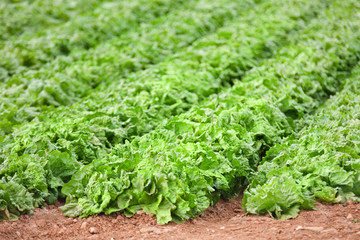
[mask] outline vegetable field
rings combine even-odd
[[[269,215],[277,219],[296,218],[301,210],[315,210],[316,201],[328,203],[360,202],[360,1],[356,0],[145,0],[89,0],[63,1],[27,0],[15,1],[5,0],[0,3],[0,220],[17,220],[20,215],[32,213],[34,209],[65,199],[65,204],[59,208],[66,217],[86,217],[102,214],[123,213],[129,217],[140,212],[156,215],[157,224],[178,223],[201,216],[205,210],[222,199],[231,199],[243,193],[242,207],[247,214]]]

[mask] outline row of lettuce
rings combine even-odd
[[[53,132],[53,128],[63,128],[63,124],[68,125],[70,117],[77,129],[89,129],[88,124],[94,122],[95,129],[100,121],[107,121],[111,123],[106,134],[101,128],[95,138],[103,138],[98,134],[106,135],[118,142],[126,137],[141,134],[152,129],[169,116],[185,111],[211,94],[218,92],[223,86],[231,84],[231,79],[241,76],[246,71],[271,55],[272,51],[285,42],[292,33],[301,28],[326,5],[326,1],[316,1],[312,3],[298,1],[293,9],[279,8],[283,15],[279,18],[276,7],[280,5],[270,1],[266,1],[256,8],[249,8],[255,5],[252,1],[243,2],[235,9],[233,1],[199,3],[198,9],[221,4],[219,8],[213,8],[215,12],[205,13],[199,11],[192,13],[180,11],[170,15],[168,23],[156,25],[151,28],[144,28],[139,36],[130,37],[118,46],[119,42],[113,41],[98,48],[89,54],[88,60],[80,61],[65,66],[62,75],[54,65],[51,71],[46,70],[33,74],[29,74],[29,78],[13,79],[8,88],[2,91],[1,97],[4,103],[0,106],[0,116],[2,120],[1,135],[12,133],[13,128],[35,118],[41,118],[47,110],[59,106],[54,114],[45,114],[47,119],[51,116],[52,120],[41,120],[41,125],[45,122],[46,126],[35,126],[35,128],[51,128],[47,131]],[[238,11],[241,15],[213,33],[202,37],[201,28],[214,29],[223,23],[231,11],[234,17]],[[179,26],[178,31],[161,33],[164,29],[168,29],[170,25]],[[161,62],[156,65],[121,78],[129,72],[139,70],[148,66],[154,62]],[[190,15],[189,21],[178,24],[180,15],[184,19]],[[100,84],[95,90],[91,87]],[[163,36],[155,41],[157,35]],[[81,98],[89,93],[89,97]],[[133,41],[130,48],[126,47]],[[170,54],[180,49],[178,53]],[[67,107],[77,102],[73,107]],[[68,132],[74,130],[68,127]],[[111,130],[121,128],[116,132]],[[190,47],[185,46],[192,42]],[[193,19],[197,20],[195,25]],[[104,141],[100,141],[104,146]]]
[[[66,23],[75,16],[94,9],[100,6],[106,0],[80,0],[76,1],[70,0],[54,0],[52,1],[42,0],[20,1],[6,0],[0,1],[0,41],[13,39],[23,34],[31,34],[35,33],[40,29],[45,29]]]
[[[327,5],[323,2],[288,1],[288,6],[274,2],[266,2],[244,12],[242,16],[230,25],[198,41],[180,54],[175,56],[177,60],[165,61],[126,80],[128,83],[121,82],[95,94],[70,108],[64,108],[54,112],[48,113],[31,122],[20,127],[5,139],[3,148],[4,152],[3,175],[14,177],[13,181],[20,184],[27,182],[24,188],[29,192],[27,207],[31,209],[46,199],[50,203],[58,197],[58,190],[80,166],[76,161],[86,164],[97,158],[104,157],[114,145],[130,140],[134,136],[141,135],[152,130],[170,116],[179,114],[206,99],[209,95],[218,91],[235,77],[241,76],[245,71],[258,64],[280,45],[286,42],[290,32],[304,27],[305,21],[309,21]],[[55,169],[51,170],[41,164],[52,164],[59,161],[56,165],[60,172]],[[36,180],[26,181],[22,180],[27,176],[37,176]],[[279,12],[283,14],[280,22],[278,16]],[[29,164],[35,164],[33,168],[27,168]],[[53,154],[62,156],[52,158]],[[22,176],[16,173],[22,171]],[[53,170],[57,172],[49,175]],[[53,180],[54,175],[58,180]],[[12,166],[24,166],[15,168]]]
[[[354,148],[343,150],[353,154],[343,166],[345,158],[341,156],[337,166],[332,164],[336,159],[329,160],[324,156],[329,167],[314,166],[293,168],[286,164],[301,165],[292,155],[279,162],[280,176],[265,165],[262,171],[255,172],[260,160],[271,147],[295,129],[294,121],[322,104],[329,96],[339,90],[344,80],[360,58],[360,31],[359,16],[354,9],[360,9],[358,1],[350,1],[345,4],[340,1],[334,1],[333,5],[308,26],[297,38],[296,43],[290,43],[277,51],[274,57],[266,61],[260,66],[251,70],[230,88],[215,96],[213,100],[184,114],[172,118],[163,126],[130,142],[116,145],[110,154],[82,167],[62,189],[63,193],[67,195],[67,203],[62,209],[67,216],[86,216],[103,212],[107,214],[117,211],[123,211],[130,216],[140,209],[156,215],[159,223],[166,223],[170,221],[181,221],[198,215],[221,196],[231,196],[250,183],[250,187],[246,195],[244,206],[249,212],[256,213],[270,212],[276,216],[285,218],[296,215],[298,209],[313,207],[315,196],[322,196],[322,200],[331,199],[331,194],[342,196],[358,195],[358,155],[356,132],[351,132],[347,146]],[[270,177],[272,173],[281,180],[297,183],[295,187]],[[316,154],[309,149],[307,163],[314,161]],[[275,150],[270,151],[269,159],[275,156],[279,147],[275,146]],[[287,174],[282,165],[293,171]],[[320,154],[328,152],[314,147]],[[349,120],[353,118],[352,113],[347,111]],[[292,154],[301,154],[295,148]],[[326,132],[333,125],[323,128]],[[318,140],[319,136],[314,136],[312,140]],[[282,149],[287,149],[287,141]],[[300,145],[295,143],[292,149]],[[342,131],[348,126],[341,126]],[[284,193],[289,198],[282,198]],[[281,160],[282,152],[278,153]],[[314,185],[304,185],[310,182]]]
[[[25,32],[0,43],[0,81],[7,81],[11,76],[22,73],[29,69],[37,69],[58,57],[67,56],[71,53],[76,54],[81,54],[82,50],[90,49],[105,41],[120,35],[125,32],[138,27],[141,23],[145,23],[153,20],[160,16],[163,16],[175,9],[180,8],[187,3],[196,2],[192,0],[150,0],[100,1],[92,0],[81,5],[76,5],[75,9],[82,9],[83,5],[87,5],[83,11],[79,11],[67,21],[61,24],[48,28],[39,26],[35,32]],[[52,8],[53,1],[45,1],[35,1],[34,8],[28,10],[36,17],[43,14],[33,14],[45,8]],[[15,24],[17,16],[25,16],[21,12],[27,12],[26,6],[22,11],[18,11],[15,7]],[[68,1],[67,5],[74,5],[75,1]],[[11,23],[11,21],[5,18],[4,21]],[[5,5],[5,12],[7,8]]]
[[[264,214],[268,213],[275,217],[283,219],[296,217],[299,211],[303,209],[315,209],[315,197],[321,201],[332,203],[348,201],[360,201],[360,64],[354,69],[351,77],[347,79],[344,88],[340,92],[330,99],[312,115],[308,116],[301,123],[302,128],[292,135],[270,149],[258,168],[257,172],[252,178],[251,183],[244,195],[243,205],[247,212],[255,214]]]
[[[7,80],[4,84],[0,85],[0,97],[4,103],[0,108],[0,119],[4,122],[0,129],[3,134],[11,133],[13,126],[31,120],[40,113],[50,108],[55,108],[59,106],[68,106],[74,104],[93,91],[100,84],[106,86],[114,82],[118,82],[129,74],[146,68],[161,61],[168,56],[173,54],[179,50],[185,48],[196,40],[222,26],[226,21],[234,18],[246,9],[255,5],[254,1],[242,1],[241,3],[227,0],[215,1],[202,0],[185,5],[192,10],[186,11],[181,8],[131,30],[99,45],[95,48],[90,50],[83,49],[80,55],[74,54],[64,57],[59,57],[38,70],[15,75]]]
[[[333,137],[342,140],[346,147],[335,149],[349,154],[347,160],[344,154],[337,158],[337,167],[325,156],[334,144],[322,151],[315,152],[315,147],[297,158],[292,157],[300,152],[295,150],[287,155],[283,155],[289,145],[294,149],[301,146],[302,136],[316,128],[312,123],[326,111],[319,110],[313,117],[306,117],[340,89],[348,74],[360,58],[360,17],[356,12],[360,7],[357,1],[334,1],[324,10],[329,2],[292,0],[281,3],[269,0],[249,9],[231,24],[195,42],[192,46],[156,65],[107,86],[101,87],[69,109],[62,108],[40,115],[30,123],[25,123],[3,139],[1,162],[0,206],[2,217],[14,217],[46,202],[53,202],[60,196],[67,196],[67,203],[62,209],[67,216],[88,216],[93,214],[123,211],[130,216],[140,209],[156,215],[159,223],[185,220],[198,215],[222,196],[230,198],[250,183],[245,195],[244,206],[251,214],[268,212],[278,217],[295,216],[299,209],[313,208],[315,197],[326,200],[353,199],[358,195],[358,175],[354,174],[359,165],[355,160],[359,151],[355,135],[349,143],[346,136]],[[316,168],[302,168],[296,159],[311,161],[318,155],[329,168],[320,173]],[[354,119],[350,109],[327,117]],[[295,131],[299,118],[305,129],[281,142],[283,138]],[[345,96],[341,102],[332,97],[332,110],[351,98]],[[346,87],[340,94],[356,95],[356,87]],[[319,125],[319,131],[328,131],[329,127]],[[288,171],[291,161],[298,168]],[[312,136],[315,143],[320,136]],[[347,127],[341,124],[339,131]],[[333,168],[339,170],[332,175]],[[255,172],[260,162],[259,172]],[[292,191],[286,192],[289,185]]]

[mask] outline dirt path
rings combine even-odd
[[[343,204],[329,205],[318,204],[318,211],[303,211],[298,218],[286,221],[274,220],[267,216],[246,216],[241,207],[241,198],[230,201],[221,201],[215,206],[207,210],[202,217],[180,224],[171,223],[165,226],[156,225],[156,221],[153,217],[140,213],[131,218],[127,218],[122,215],[98,216],[86,219],[70,219],[63,216],[56,206],[49,206],[45,209],[36,209],[31,216],[21,216],[19,221],[11,222],[0,222],[0,240],[27,239],[62,239],[66,240],[79,239],[102,239],[107,240],[130,239],[355,239],[360,239],[360,204],[351,202]]]

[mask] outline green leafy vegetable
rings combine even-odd
[[[69,21],[74,16],[97,8],[102,2],[106,2],[110,3],[112,1],[94,0],[79,0],[75,1],[69,0],[56,0],[50,1],[44,0],[18,1],[4,0],[0,2],[0,41],[13,39],[23,34],[32,34],[37,33],[39,29],[43,30],[63,24]]]
[[[350,70],[360,58],[359,39],[359,17],[352,9],[360,7],[355,1],[345,5],[337,1],[307,27],[297,38],[296,42],[288,44],[277,51],[274,58],[267,60],[260,66],[251,70],[231,88],[222,92],[199,107],[195,107],[188,112],[171,118],[164,125],[149,133],[125,143],[116,145],[110,154],[95,160],[79,170],[63,188],[63,193],[67,195],[67,204],[62,209],[67,216],[87,216],[102,212],[108,213],[121,210],[130,216],[140,209],[157,215],[158,222],[164,224],[171,220],[181,221],[198,215],[221,196],[230,197],[244,187],[254,178],[255,172],[261,158],[269,148],[280,142],[282,138],[292,132],[294,128],[293,120],[302,117],[304,113],[310,112],[335,90],[339,88],[345,70]],[[294,184],[294,180],[285,176],[281,180],[269,183],[266,201],[256,203],[277,217],[286,218],[295,216],[300,209],[313,207],[313,199],[305,192],[299,197],[304,189]],[[350,182],[346,175],[339,172],[332,175],[332,183],[343,182],[349,186]],[[284,205],[292,207],[283,211]],[[277,205],[272,205],[272,201],[277,201]],[[316,86],[317,92],[312,91]]]
[[[109,41],[99,45],[95,49],[78,51],[67,57],[60,57],[37,71],[29,71],[23,74],[17,74],[0,87],[0,97],[5,104],[0,107],[0,117],[7,124],[1,127],[5,133],[10,133],[13,124],[21,124],[32,119],[38,114],[54,107],[74,104],[93,91],[95,87],[101,84],[106,86],[123,78],[133,72],[141,70],[153,64],[161,62],[164,58],[189,45],[197,39],[225,24],[227,20],[235,18],[245,10],[255,5],[252,0],[240,2],[227,0],[217,1],[201,0],[190,3],[164,16],[125,32]]]
[[[360,97],[360,64],[353,72],[352,76],[346,82],[344,89],[325,103],[315,114],[306,118],[300,125],[304,126],[300,131],[269,150],[245,194],[243,205],[248,212],[259,214],[269,212],[279,218],[288,218],[297,216],[299,209],[314,209],[315,198],[325,202],[340,202],[348,200],[360,201]],[[278,189],[284,189],[283,194],[275,194]]]
[[[302,209],[314,209],[315,199],[333,203],[348,200],[360,200],[360,105],[360,14],[360,3],[356,0],[300,0],[192,1],[144,0],[130,1],[93,0],[82,10],[68,1],[45,16],[51,3],[33,0],[28,2],[8,1],[0,4],[0,13],[8,6],[9,27],[0,27],[1,38],[0,107],[0,219],[16,219],[20,214],[29,213],[46,202],[53,203],[59,198],[66,197],[66,204],[60,209],[69,217],[83,217],[102,213],[109,214],[120,211],[129,217],[141,210],[156,215],[158,223],[179,222],[198,216],[221,197],[233,197],[247,186],[243,204],[248,213],[267,214],[280,219],[294,218]],[[39,16],[28,20],[28,11],[44,4]],[[28,6],[29,10],[23,9],[17,18],[13,12],[22,6]],[[33,27],[43,18],[38,30]],[[58,17],[59,23],[51,22]]]
[[[17,37],[12,38],[0,44],[0,81],[8,81],[9,77],[19,73],[22,73],[29,69],[36,69],[49,62],[59,56],[67,56],[72,52],[76,52],[92,48],[102,42],[114,37],[116,37],[125,32],[140,25],[140,24],[154,19],[169,12],[173,9],[181,6],[186,0],[123,0],[121,1],[105,1],[99,5],[99,3],[92,9],[76,15],[63,24],[58,25],[52,28],[46,28],[34,33],[25,33]],[[36,2],[34,2],[36,10],[32,9],[31,17],[36,16],[35,12],[43,6],[36,6]],[[21,13],[16,13],[16,22],[20,21],[22,16]],[[12,23],[5,18],[5,26]],[[86,1],[83,5],[91,6],[91,2]],[[72,1],[68,4],[76,4],[76,1]],[[80,6],[85,10],[89,7]],[[41,1],[44,2],[54,2],[52,1]],[[48,8],[53,9],[50,5]],[[6,15],[0,15],[6,17]]]
[[[51,154],[39,157],[25,154],[20,157],[10,157],[2,160],[0,166],[0,175],[1,179],[0,186],[0,218],[16,219],[19,214],[29,212],[34,208],[42,205],[45,200],[49,203],[54,203],[61,194],[59,190],[65,182],[69,181],[71,177],[81,165],[75,159],[70,157],[67,153],[62,153],[54,150]]]
[[[39,151],[50,151],[54,149],[68,152],[82,162],[87,163],[106,154],[112,146],[130,139],[134,136],[143,134],[152,130],[171,116],[177,115],[206,100],[208,96],[215,93],[225,86],[229,86],[235,77],[240,77],[249,69],[258,64],[280,45],[286,42],[288,33],[293,30],[304,26],[303,16],[310,20],[321,7],[313,11],[314,5],[324,6],[319,2],[309,3],[305,1],[289,1],[290,8],[282,3],[267,2],[249,10],[231,24],[197,41],[190,47],[153,67],[131,75],[126,79],[118,81],[101,91],[97,91],[70,108],[60,108],[56,111],[50,112],[19,128],[5,140],[4,146],[6,153],[35,153]],[[32,108],[24,108],[16,111],[16,119],[20,120],[28,114],[33,114]],[[15,118],[10,111],[5,111],[11,120]],[[280,9],[282,13],[283,20],[279,20]]]

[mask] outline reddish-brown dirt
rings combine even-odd
[[[285,221],[275,220],[267,216],[247,216],[241,208],[241,198],[229,201],[221,200],[219,203],[205,211],[202,217],[179,224],[171,223],[165,226],[157,225],[154,218],[143,213],[136,214],[133,218],[128,218],[122,215],[100,216],[84,219],[72,219],[64,217],[56,206],[49,206],[45,209],[36,209],[33,215],[23,215],[18,221],[10,222],[0,222],[0,240],[27,239],[62,239],[66,240],[79,239],[102,239],[107,240],[130,239],[355,239],[360,239],[360,203],[348,202],[344,204],[329,205],[317,204],[318,211],[302,211],[299,216],[295,219]]]

